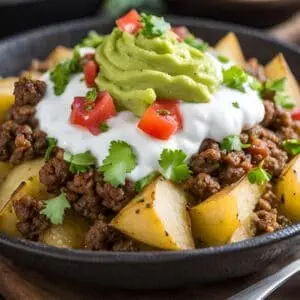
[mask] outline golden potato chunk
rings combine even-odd
[[[281,200],[279,208],[280,212],[291,220],[295,222],[300,221],[300,155],[297,155],[288,165],[285,170],[284,170],[275,187],[275,192],[278,198]]]
[[[137,196],[112,220],[111,225],[125,234],[143,243],[159,248],[173,250],[177,250],[190,249],[194,248],[194,243],[191,232],[190,217],[186,209],[187,199],[184,192],[176,185],[171,182],[160,177],[154,181],[148,186]]]
[[[245,60],[244,55],[237,37],[233,32],[230,32],[224,37],[216,44],[215,49],[218,53],[225,56],[229,58],[233,63],[242,67],[245,65]]]
[[[251,184],[246,176],[238,182],[230,186],[226,187],[206,200],[191,209],[191,214],[193,234],[195,238],[199,239],[207,245],[212,246],[223,245],[229,242],[234,233],[251,215],[260,197],[265,189],[264,185]]]
[[[85,236],[89,228],[88,222],[81,217],[69,213],[64,216],[64,220],[62,224],[58,224],[56,225],[52,224],[48,229],[41,233],[39,240],[43,243],[52,246],[64,248],[83,248],[84,244]]]
[[[300,107],[300,90],[297,82],[287,63],[287,62],[282,53],[280,53],[268,63],[265,67],[265,72],[268,79],[273,80],[277,80],[285,77],[287,80],[287,90],[288,94],[297,107]]]

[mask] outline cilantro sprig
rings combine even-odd
[[[105,37],[104,35],[100,35],[95,31],[91,31],[87,34],[89,35],[83,39],[80,44],[80,46],[85,47],[89,47],[96,48],[101,44],[102,44]]]
[[[143,28],[142,28],[141,32],[144,36],[148,38],[152,38],[162,36],[166,34],[171,28],[170,24],[164,20],[164,18],[146,14],[142,12],[141,16],[141,20],[143,24]]]
[[[248,74],[241,68],[237,66],[233,66],[228,69],[223,69],[223,84],[228,87],[239,90],[239,91],[244,92],[245,92],[244,84],[247,82],[248,78]]]
[[[289,153],[293,155],[296,155],[300,153],[300,140],[294,139],[291,139],[283,141],[283,146],[285,150]]]
[[[251,146],[250,144],[243,144],[240,139],[240,136],[238,135],[230,135],[226,137],[225,137],[220,144],[222,150],[231,151],[240,151]]]
[[[248,174],[248,179],[251,184],[255,184],[262,185],[270,181],[272,177],[263,167],[263,161],[258,167],[251,169]]]
[[[87,91],[86,96],[85,95],[86,100],[91,101],[95,101],[97,97],[97,91],[94,87],[92,90]]]
[[[161,174],[167,179],[169,179],[176,182],[180,182],[185,180],[189,177],[190,173],[190,171],[188,165],[186,161],[187,156],[186,155],[182,150],[176,150],[164,149],[161,154],[160,157],[159,164],[161,168]]]
[[[201,40],[195,37],[195,36],[191,34],[185,38],[184,41],[187,44],[197,49],[202,52],[205,52],[209,48],[209,44],[208,43]]]
[[[51,71],[50,76],[50,80],[53,82],[54,86],[54,90],[55,94],[59,96],[60,95],[64,92],[70,80],[70,76],[73,74],[80,72],[82,68],[80,64],[80,55],[78,47],[76,47],[73,52],[73,56],[72,59],[67,59],[55,66],[55,68]]]
[[[64,193],[62,193],[62,194],[55,198],[48,200],[45,202],[45,206],[40,212],[40,214],[46,215],[49,220],[50,220],[52,224],[62,224],[64,219],[65,209],[69,208],[71,207]]]
[[[292,100],[290,96],[287,93],[287,87],[286,89],[287,80],[285,77],[281,78],[282,79],[272,81],[268,80],[265,85],[264,92],[265,93],[274,93],[274,102],[278,105],[286,109],[292,109],[295,105]]]
[[[158,171],[154,171],[152,172],[146,176],[137,181],[136,181],[135,185],[135,189],[138,193],[139,192],[152,182],[155,178],[159,176],[160,173]]]
[[[83,173],[87,171],[91,166],[95,165],[96,161],[95,157],[88,151],[86,152],[73,155],[70,152],[66,151],[64,153],[64,160],[70,163],[70,171],[73,173]]]
[[[44,157],[45,161],[48,161],[50,158],[52,152],[57,145],[57,140],[54,138],[48,138],[47,140],[48,146]]]
[[[127,143],[123,141],[112,141],[110,145],[109,152],[108,156],[104,160],[102,165],[99,170],[104,173],[104,179],[115,187],[125,183],[126,174],[131,172],[135,168],[137,164],[137,159],[136,155],[131,146]]]

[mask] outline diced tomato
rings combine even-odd
[[[294,109],[291,113],[292,119],[295,120],[300,120],[300,108],[298,108]]]
[[[146,133],[158,139],[165,140],[169,139],[178,129],[182,129],[182,116],[180,110],[178,101],[169,100],[161,99],[156,101],[153,105],[148,108],[142,117],[138,125],[139,128]]]
[[[180,26],[176,27],[172,27],[172,31],[178,36],[178,40],[180,41],[184,41],[184,39],[190,35],[190,33],[188,29],[186,28],[188,27],[183,26]]]
[[[93,60],[88,60],[85,64],[83,70],[84,68],[84,75],[85,81],[88,87],[93,87],[95,83],[95,79],[97,75],[98,71],[98,67],[97,63]]]
[[[86,97],[75,97],[72,106],[72,110],[70,120],[71,123],[77,125],[87,128],[93,135],[97,135],[101,133],[100,127],[103,122],[112,117],[116,115],[116,109],[112,98],[108,92],[102,92],[98,94],[98,95],[95,101],[89,101],[84,98]]]
[[[142,26],[141,22],[140,21],[140,16],[136,10],[134,9],[133,9],[128,12],[128,13],[117,20],[116,19],[116,23],[120,30],[125,31],[129,33],[136,33]]]

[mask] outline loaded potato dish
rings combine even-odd
[[[56,48],[45,61],[34,60],[30,68],[18,78],[4,78],[0,80],[0,229],[2,233],[59,247],[114,251],[165,250],[183,250],[232,243],[277,230],[300,220],[300,110],[296,108],[300,103],[299,87],[283,55],[279,54],[265,66],[260,65],[257,58],[245,59],[235,33],[229,33],[213,47],[195,36],[185,27],[173,27],[162,18],[132,11],[116,21],[116,26],[110,34],[102,35],[92,32],[72,49],[61,47]]]

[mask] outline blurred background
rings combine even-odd
[[[300,10],[300,0],[102,0],[0,0],[0,38],[41,26],[64,21],[98,15],[108,18],[115,18],[129,9],[133,7],[143,10],[159,14],[172,14],[186,16],[190,16],[225,21],[260,28],[267,28],[275,26],[288,20]],[[297,23],[294,18],[291,22],[295,24]]]

